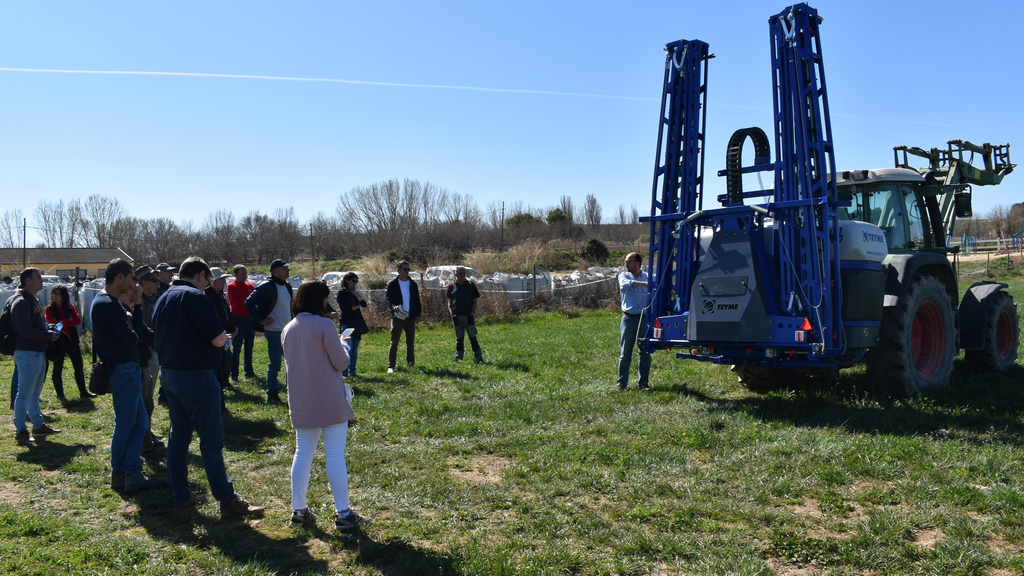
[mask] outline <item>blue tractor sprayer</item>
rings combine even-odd
[[[976,368],[1003,371],[1015,363],[1019,342],[1019,316],[1004,283],[977,282],[961,298],[956,271],[949,258],[959,249],[948,245],[956,217],[970,216],[972,186],[996,185],[1013,170],[1007,145],[979,145],[952,139],[944,149],[896,146],[894,168],[836,171],[818,12],[807,4],[796,4],[769,18],[773,105],[773,143],[761,128],[739,128],[729,141],[725,166],[726,192],[709,202],[704,195],[704,154],[709,45],[696,39],[668,43],[650,217],[649,300],[642,340],[649,350],[672,349],[678,357],[732,365],[742,382],[752,387],[770,387],[817,375],[833,376],[842,368],[865,362],[872,381],[895,394],[915,393],[947,384],[959,349]],[[743,174],[773,172],[775,185],[765,190],[743,191]],[[756,156],[745,167],[741,153],[748,138]],[[912,157],[927,165],[913,168]]]

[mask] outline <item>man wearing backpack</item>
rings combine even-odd
[[[44,384],[47,364],[46,351],[50,342],[58,339],[61,332],[48,329],[43,310],[36,296],[44,288],[40,269],[30,267],[23,270],[20,276],[21,287],[10,306],[10,321],[16,337],[14,357],[18,375],[18,385],[14,403],[14,422],[17,430],[15,438],[18,443],[33,442],[35,436],[54,434],[61,432],[44,423],[40,407],[40,395]],[[26,425],[26,420],[31,420],[33,429],[30,435]]]

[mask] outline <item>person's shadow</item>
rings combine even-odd
[[[38,436],[35,443],[29,443],[27,451],[22,452],[17,455],[17,461],[36,465],[48,471],[54,471],[62,468],[70,462],[80,453],[89,452],[97,448],[93,445],[77,444],[64,444],[48,440],[49,436]]]

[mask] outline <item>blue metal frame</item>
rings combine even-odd
[[[645,340],[649,349],[679,347],[691,350],[678,356],[720,363],[826,367],[844,351],[838,229],[838,198],[828,104],[816,10],[804,4],[794,5],[769,19],[770,28],[776,158],[773,164],[757,158],[754,167],[741,168],[742,173],[772,169],[775,174],[774,201],[762,206],[733,203],[720,196],[724,208],[703,209],[703,161],[708,45],[699,41],[677,41],[666,46],[667,56],[652,199],[650,223],[649,307]],[[746,344],[687,341],[684,336],[692,285],[701,267],[698,252],[702,224],[724,232],[743,230],[759,236],[768,217],[775,219],[771,249],[756,241],[751,243],[773,327],[772,341]],[[795,331],[805,317],[813,325],[806,342],[797,342]],[[663,328],[656,339],[653,329],[656,322]],[[764,193],[742,193],[745,198]]]

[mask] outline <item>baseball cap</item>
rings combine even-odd
[[[136,280],[140,282],[148,280],[155,280],[154,275],[155,273],[151,267],[147,265],[143,265],[135,269],[135,276]]]
[[[170,272],[176,272],[176,269],[172,267],[166,263],[159,263],[156,267],[156,271],[159,272],[169,271]]]
[[[279,267],[290,267],[290,263],[288,263],[282,259],[275,259],[270,265],[270,270],[272,271]]]

